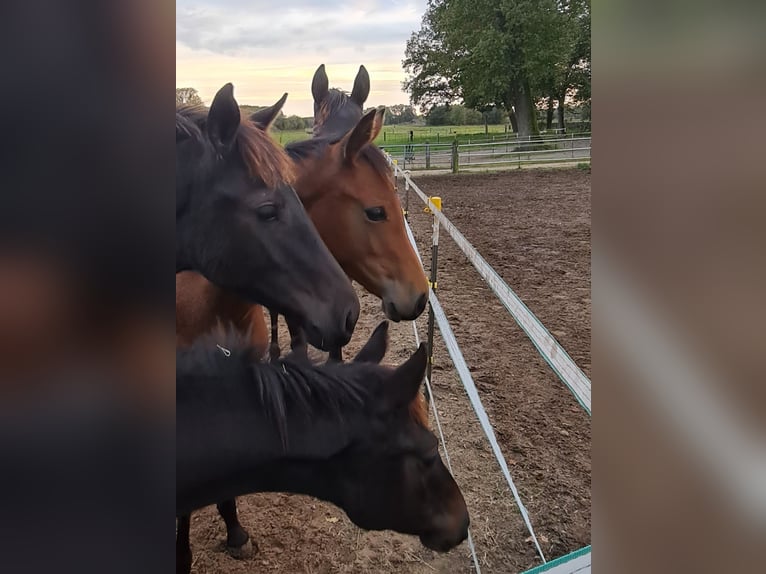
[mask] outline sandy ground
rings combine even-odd
[[[475,380],[514,479],[548,560],[590,544],[591,512],[591,421],[447,235],[442,231],[437,291]],[[445,213],[547,327],[586,374],[590,376],[591,299],[590,294],[590,173],[575,169],[554,169],[415,178],[425,193],[443,197]],[[307,497],[281,494],[260,494],[239,498],[240,519],[260,548],[250,559],[234,560],[224,550],[225,530],[213,507],[197,512],[192,518],[193,573],[286,573],[465,573],[474,571],[466,543],[444,555],[423,548],[416,538],[389,532],[363,532],[351,523],[340,509]],[[454,471],[471,511],[472,531],[483,573],[520,572],[540,563],[517,508],[438,335],[435,341],[434,393]],[[383,316],[377,299],[360,291],[362,315],[348,353],[358,350]],[[420,210],[415,195],[411,197],[410,221],[428,272],[430,261],[431,217]],[[411,323],[391,324],[391,346],[385,362],[399,363],[415,349]],[[426,331],[426,313],[417,322],[422,338]]]

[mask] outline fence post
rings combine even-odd
[[[571,141],[570,145],[572,158],[574,158],[574,133],[572,133],[571,136]]]
[[[458,173],[459,169],[459,161],[458,146],[457,139],[454,139],[452,146],[452,173]]]
[[[439,211],[443,210],[441,197],[434,196],[429,198],[432,205],[433,217],[432,251],[430,280],[430,288],[435,294],[437,290],[437,273],[438,255],[439,233],[439,223],[434,208]],[[435,320],[433,310],[429,302],[429,309],[427,338],[428,350],[427,377],[428,381],[432,382],[433,351],[434,325]],[[426,404],[430,405],[430,397],[426,388],[424,388],[424,392],[426,400]]]
[[[405,177],[404,179],[405,183],[405,207],[404,214],[406,220],[407,218],[408,221],[409,203],[409,188],[410,190],[409,182],[409,178]]]
[[[425,144],[425,157],[426,169],[430,169],[431,165],[430,149],[430,145],[428,141],[426,141]]]

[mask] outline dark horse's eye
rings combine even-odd
[[[273,204],[265,204],[258,207],[256,211],[258,218],[263,221],[273,221],[277,219],[278,213],[277,207]]]
[[[368,220],[375,222],[383,221],[387,219],[387,215],[384,207],[380,206],[378,207],[374,207],[368,208],[364,210]]]

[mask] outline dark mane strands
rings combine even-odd
[[[374,380],[381,381],[394,372],[392,368],[371,363],[351,363],[329,364],[320,366],[293,362],[288,359],[282,359],[276,363],[263,363],[258,360],[242,334],[228,330],[223,338],[224,344],[219,347],[212,336],[199,338],[191,347],[177,350],[177,373],[192,378],[237,376],[247,376],[253,384],[257,385],[258,395],[266,415],[273,419],[278,428],[281,439],[286,446],[287,434],[287,416],[297,411],[308,414],[320,411],[334,417],[342,417],[344,409],[361,409],[375,389]],[[415,399],[409,406],[409,414],[414,421],[425,428],[429,428],[429,417],[423,393],[418,393]],[[221,347],[230,352],[229,357],[224,354]]]
[[[237,134],[237,144],[239,151],[251,177],[262,180],[267,187],[271,189],[293,184],[295,180],[295,174],[294,167],[289,157],[284,149],[273,141],[270,136],[247,119],[242,118]],[[180,130],[192,137],[201,138],[207,117],[208,109],[202,105],[181,105],[176,108],[176,131]]]
[[[321,104],[318,111],[317,117],[315,118],[314,129],[323,126],[329,117],[340,111],[351,101],[350,96],[347,92],[336,88],[332,88],[328,92]]]
[[[239,378],[246,377],[257,386],[259,397],[267,415],[282,423],[294,408],[306,413],[320,411],[333,416],[340,416],[346,408],[361,408],[373,390],[372,379],[380,379],[391,372],[389,368],[368,364],[310,365],[283,359],[276,363],[263,363],[256,359],[251,347],[244,343],[242,335],[229,333],[224,339],[222,347],[231,353],[227,357],[211,337],[202,337],[191,347],[177,350],[177,372],[183,377],[196,378],[213,377],[220,378],[229,376]]]

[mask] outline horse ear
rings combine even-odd
[[[390,377],[386,384],[385,399],[386,406],[393,408],[409,405],[416,397],[424,378],[427,362],[427,347],[425,343],[421,343],[417,351],[404,363],[398,367]]]
[[[272,124],[277,118],[283,107],[288,96],[288,93],[284,93],[284,95],[272,106],[256,111],[250,116],[250,120],[258,127],[264,131],[268,131]]]
[[[365,362],[379,364],[385,355],[388,344],[388,321],[382,321],[375,329],[367,342],[353,360],[354,363]]]
[[[386,110],[385,106],[383,106],[379,108],[378,107],[377,111],[374,128],[374,132],[373,141],[379,134],[384,124],[385,114],[386,114]]]
[[[208,134],[214,146],[220,151],[226,151],[230,148],[234,141],[240,124],[240,109],[233,95],[233,85],[227,82],[217,93],[212,103],[208,114],[207,125]]]
[[[361,107],[368,98],[370,90],[370,80],[369,75],[365,67],[361,65],[355,79],[351,95],[351,99]]]
[[[327,97],[329,90],[329,81],[325,69],[325,65],[323,64],[317,68],[312,81],[312,93],[315,103],[320,103]]]
[[[354,161],[364,146],[372,142],[377,136],[382,126],[382,121],[379,115],[379,109],[373,109],[363,116],[352,130],[343,138],[343,154],[344,160],[352,162]]]

